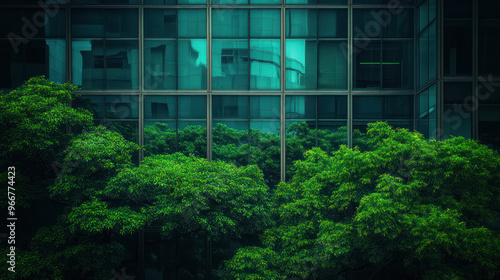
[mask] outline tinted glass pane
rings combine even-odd
[[[233,9],[214,9],[212,16],[213,25],[212,36],[215,38],[247,38],[249,34],[249,21],[248,17],[249,11],[247,10]]]
[[[353,117],[356,119],[382,119],[383,115],[383,96],[353,96]]]
[[[269,37],[276,38],[280,38],[280,10],[250,10],[250,36],[253,38]]]
[[[472,73],[472,21],[445,21],[444,34],[444,72],[446,76],[470,76]]]
[[[278,39],[273,40],[257,39],[250,39],[250,89],[280,89],[280,73],[281,69],[280,64],[280,40]]]
[[[317,109],[316,100],[316,96],[286,96],[286,118],[291,119],[316,119],[317,117],[316,113]]]
[[[79,38],[97,38],[104,37],[104,18],[103,20],[104,12],[102,9],[72,9],[72,18],[71,16],[72,24],[72,37]]]
[[[478,1],[479,17],[481,19],[500,19],[500,13],[498,12],[500,9],[500,2],[495,0],[480,0],[482,1]]]
[[[177,116],[177,98],[174,96],[144,96],[144,111],[145,109],[144,117],[147,119],[175,119]]]
[[[358,9],[354,11],[354,36],[357,38],[363,38],[367,37],[374,38],[378,38],[382,37],[389,38],[409,38],[413,37],[413,9],[404,9],[397,13],[393,13],[388,9],[372,9],[368,10],[362,9]]]
[[[250,118],[254,119],[265,118],[269,118],[280,119],[280,96],[250,96]]]
[[[318,110],[318,119],[347,119],[347,96],[318,96],[317,102]]]
[[[230,4],[236,5],[239,4],[248,4],[249,2],[249,0],[212,0],[212,4],[225,4],[223,5]]]
[[[177,10],[157,9],[144,9],[144,38],[177,38]]]
[[[472,13],[473,9],[472,0],[445,0],[444,7],[444,12],[445,18],[455,19],[456,18],[472,18]]]
[[[444,84],[444,100],[445,104],[467,104],[468,100],[470,104],[472,93],[472,82],[448,82]]]
[[[206,10],[178,10],[178,35],[179,37],[202,38],[206,37]]]
[[[413,42],[409,41],[405,41],[401,42],[383,42],[382,65],[382,88],[409,88],[413,87]]]
[[[317,44],[319,43],[315,40],[290,39],[286,41],[286,85],[287,89],[317,89]]]
[[[420,38],[418,39],[419,49],[418,55],[419,57],[419,85],[421,86],[428,82],[429,80],[429,30],[426,30],[420,34]]]
[[[87,4],[91,5],[98,4],[139,4],[139,0],[70,0],[72,4]]]
[[[143,3],[147,5],[166,5],[185,4],[206,4],[206,0],[143,0]]]
[[[417,10],[419,21],[419,31],[422,31],[428,24],[430,20],[429,19],[429,0],[425,0],[418,6]]]
[[[291,5],[295,4],[299,4],[303,5],[304,4],[322,4],[341,5],[347,5],[347,0],[286,0],[286,4]]]
[[[179,96],[178,99],[179,105],[178,103],[179,119],[206,119],[207,115],[207,100],[206,96]]]
[[[249,115],[249,101],[248,96],[213,96],[213,118],[220,119],[247,119]]]
[[[500,20],[481,20],[479,24],[478,48],[479,48],[478,54],[479,72],[482,75],[487,75],[492,74],[496,76],[500,76],[500,36],[498,36],[498,31],[500,28]]]
[[[250,71],[249,52],[249,40],[213,40],[212,53],[212,80],[214,89],[249,89],[249,85],[250,79],[249,75]]]
[[[320,41],[318,49],[318,89],[347,89],[347,57],[341,48],[342,44],[348,43],[346,42]]]
[[[346,38],[347,36],[347,10],[337,10],[319,9],[318,12],[318,37],[329,38],[337,38],[335,37]]]
[[[286,32],[288,38],[306,37],[304,38],[313,37],[313,38],[317,37],[317,9],[287,9],[286,26]]]
[[[437,27],[436,29],[437,24],[438,23],[434,22],[429,26],[429,79],[433,79],[436,78],[437,66],[437,37],[436,32],[437,34]]]
[[[267,4],[272,5],[281,4],[281,0],[250,0],[250,4],[258,4],[262,5],[263,4]]]
[[[65,40],[59,39],[49,39],[47,40],[33,40],[28,43],[25,48],[26,54],[26,79],[36,76],[44,75],[52,81],[62,83],[66,82],[66,59],[65,55],[66,51],[66,44]]]
[[[381,48],[380,41],[372,41],[364,48],[359,50],[354,57],[354,66],[355,84],[355,88],[377,88],[381,87]]]
[[[153,90],[157,89],[177,89],[176,52],[176,41],[152,41],[146,40],[144,43],[144,56],[145,78],[144,85],[145,89]]]
[[[104,48],[103,41],[99,40],[87,40],[83,41],[72,41],[72,84],[81,85],[83,89],[102,89],[105,87],[104,60]]]
[[[0,44],[0,88],[8,88],[6,89],[14,88],[23,84],[25,79],[24,74],[24,45],[21,44],[18,49],[20,51],[16,52],[9,41],[1,41]]]
[[[129,96],[123,95],[121,96],[105,96],[105,107],[106,113],[105,111],[106,118],[113,119],[133,119],[138,118],[138,96]]]
[[[182,90],[185,89],[204,90],[207,86],[207,58],[206,39],[193,39],[191,40],[179,40],[177,53],[178,63],[178,89]]]
[[[113,38],[138,38],[138,9],[117,9],[115,10],[105,10],[105,25],[106,37]]]
[[[105,43],[106,53],[106,58],[105,62],[106,72],[106,89],[138,89],[138,76],[139,72],[138,57],[138,41],[108,41]]]

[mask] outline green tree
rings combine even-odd
[[[223,274],[227,280],[236,275],[240,279],[274,279],[265,277],[272,275],[278,279],[335,279],[347,271],[352,271],[358,278],[384,279],[404,276],[414,270],[415,277],[425,279],[491,279],[499,275],[500,243],[498,232],[492,229],[492,224],[498,221],[498,210],[500,178],[500,155],[475,141],[455,138],[440,142],[424,140],[422,135],[402,129],[395,130],[384,123],[369,124],[366,140],[371,148],[365,151],[342,147],[331,156],[317,148],[307,152],[304,160],[295,162],[295,176],[287,183],[281,183],[273,195],[274,213],[278,223],[263,234],[264,248],[240,249],[234,258],[227,262]]]

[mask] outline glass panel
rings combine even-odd
[[[500,36],[498,36],[498,31],[500,28],[500,20],[481,20],[479,23],[478,50],[479,49],[478,53],[479,73],[486,76],[492,74],[496,76],[500,76]]]
[[[472,0],[445,0],[444,7],[444,15],[446,19],[451,19],[466,18],[471,19],[472,17],[472,13],[473,9]],[[479,1],[480,2],[483,0]]]
[[[317,89],[317,40],[294,39],[286,40],[286,85],[287,89]]]
[[[267,39],[250,39],[250,88],[253,89],[267,90],[280,89],[280,73],[281,69],[280,64],[280,39],[273,40]]]
[[[181,119],[199,119],[206,120],[207,116],[207,100],[206,96],[179,96],[178,98],[179,106],[178,104],[179,116],[177,116]]]
[[[144,96],[144,104],[145,102],[144,108],[145,112],[144,117],[147,119],[175,119],[177,116],[177,98],[174,96]]]
[[[248,38],[249,32],[249,25],[248,10],[234,9],[214,9],[212,17],[213,24],[212,31],[212,36],[215,38]]]
[[[158,89],[176,89],[177,87],[176,58],[176,41],[153,41],[145,40],[144,45],[144,56],[145,78],[144,85],[145,89],[153,90]]]
[[[436,26],[437,24],[438,23],[434,22],[429,26],[429,79],[435,79],[437,76],[436,71],[437,73],[437,36],[436,34],[437,30]]]
[[[76,85],[81,85],[83,89],[104,89],[105,85],[104,60],[104,48],[103,41],[99,40],[87,40],[83,41],[72,41],[72,83]]]
[[[381,88],[381,62],[382,64],[381,55],[381,46],[380,41],[370,41],[365,48],[359,50],[354,57],[354,62],[355,88]]]
[[[472,118],[470,113],[466,113],[464,114],[454,109],[454,105],[448,105],[444,104],[443,125],[443,130],[444,130],[443,134],[444,140],[453,136],[462,136],[466,138],[470,139],[472,134]]]
[[[347,22],[347,10],[343,9],[342,10],[322,9],[318,9],[318,37],[323,38],[347,38],[347,33],[348,29]]]
[[[248,4],[249,0],[212,0],[212,4],[217,5],[221,4],[222,5],[230,4],[231,5]]]
[[[382,62],[382,88],[413,88],[413,83],[413,42],[409,41],[395,42],[390,42],[384,41],[383,45]]]
[[[117,9],[115,10],[105,10],[105,25],[106,37],[111,38],[138,38],[138,9]]]
[[[26,52],[26,79],[36,76],[44,75],[53,82],[65,83],[67,81],[66,76],[66,59],[65,55],[66,51],[66,42],[62,39],[54,39],[50,40],[33,40],[28,43],[25,48]]]
[[[316,96],[286,96],[286,119],[316,119]]]
[[[286,37],[289,38],[312,38],[317,38],[317,9],[287,9],[286,26]]]
[[[471,104],[473,91],[471,82],[448,82],[444,84],[444,108],[443,119],[444,137],[448,138],[452,136],[462,136],[467,138],[471,138],[471,128],[472,112],[471,108],[475,104]]]
[[[125,41],[121,40],[122,41],[108,41],[105,43],[106,51],[106,59],[105,63],[106,73],[106,89],[138,89],[138,76],[139,72],[138,59],[138,42],[129,40]]]
[[[471,96],[472,96],[472,82],[448,82],[444,84],[444,100],[445,104],[466,104],[466,102],[472,100]]]
[[[197,9],[199,10],[178,10],[178,37],[201,38],[205,38],[207,29],[206,26],[206,10]]]
[[[495,0],[482,0],[478,2],[479,18],[482,19],[500,19],[500,15],[498,12],[500,9],[500,2]]]
[[[232,119],[236,118],[241,119],[247,119],[249,115],[249,105],[248,96],[213,96],[213,118],[220,119]]]
[[[72,4],[86,4],[90,5],[97,4],[139,4],[139,0],[70,0]]]
[[[212,62],[212,75],[213,89],[249,89],[249,85],[250,79],[249,75],[250,71],[249,54],[249,40],[224,40],[217,39],[213,40],[212,53],[213,57]]]
[[[7,38],[7,35],[12,32],[18,36],[22,36],[22,28],[23,24],[21,20],[24,15],[23,9],[12,9],[2,8],[0,11],[0,17],[1,21],[0,28],[0,38]]]
[[[186,4],[206,4],[206,0],[143,0],[144,4],[147,5],[167,5]]]
[[[430,20],[429,19],[429,2],[430,1],[426,0],[419,5],[417,10],[419,17],[419,31],[421,32],[428,24]]]
[[[347,119],[347,96],[317,96],[318,108],[318,119]]]
[[[177,10],[159,9],[144,9],[144,38],[177,38]]]
[[[447,76],[472,76],[472,21],[462,21],[445,21],[444,34],[444,74]]]
[[[347,5],[347,0],[286,0],[286,4],[289,5],[300,4],[298,5],[309,4],[313,5],[316,4],[320,4],[325,5],[323,4],[329,5],[327,4],[336,5]]]
[[[199,90],[203,90],[207,88],[207,44],[205,39],[194,39],[190,40],[178,40],[178,49],[177,53],[178,57],[178,88],[181,90],[188,89]]]
[[[19,86],[23,84],[25,79],[24,74],[24,45],[21,44],[19,47],[19,52],[16,53],[10,42],[2,41],[0,44],[0,61],[3,63],[0,63],[0,88],[11,89]]]
[[[123,95],[121,96],[105,96],[105,108],[106,112],[105,114],[106,118],[111,119],[134,119],[138,118],[138,96],[131,96]]]
[[[280,38],[280,10],[250,10],[250,34],[251,38]]]
[[[319,41],[318,52],[318,89],[347,89],[347,57],[341,48],[342,44],[346,44],[348,42]]]
[[[354,38],[378,38],[382,37],[387,38],[413,38],[413,9],[403,9],[397,13],[388,9],[356,9],[354,12]]]
[[[429,81],[429,31],[427,28],[425,31],[420,34],[420,38],[418,39],[419,45],[419,54],[418,52],[419,60],[419,85],[421,86],[425,84]]]
[[[280,119],[280,96],[250,96],[250,119],[261,119],[265,118]]]
[[[500,125],[500,104],[490,104],[486,105],[479,105],[479,122],[478,127],[479,137],[478,137],[482,144],[486,144],[490,148],[500,150],[500,134],[498,128]]]
[[[383,117],[383,96],[353,96],[353,119],[374,119],[381,120]]]
[[[71,19],[72,23],[71,27],[72,29],[72,37],[77,38],[100,38],[104,37],[104,11],[101,9],[71,9],[72,15]]]
[[[250,4],[256,4],[263,5],[261,4],[277,5],[281,4],[281,0],[250,0]]]

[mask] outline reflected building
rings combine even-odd
[[[476,139],[494,149],[500,148],[500,40],[498,34],[500,1],[374,0],[50,0],[44,10],[36,0],[4,0],[0,5],[0,89],[7,91],[19,86],[29,77],[43,75],[56,82],[70,82],[82,87],[81,94],[88,98],[93,106],[96,124],[103,124],[124,134],[126,138],[147,148],[135,156],[138,163],[145,156],[177,152],[204,157],[210,160],[225,160],[239,165],[256,164],[260,166],[270,187],[292,175],[292,161],[303,158],[303,150],[318,147],[332,153],[341,145],[355,146],[368,122],[387,121],[391,126],[420,131],[425,137],[441,140],[454,136]],[[132,261],[137,263],[136,279],[214,279],[218,260],[222,260],[225,253],[214,248],[194,253],[201,261],[189,268],[176,263],[176,257],[157,250],[157,246],[171,246],[172,240],[164,240],[155,233],[146,232]]]

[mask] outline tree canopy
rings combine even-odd
[[[475,141],[459,138],[453,138],[442,142],[424,140],[422,135],[402,129],[396,130],[384,123],[369,124],[367,138],[373,149],[366,151],[344,147],[330,155],[316,148],[305,153],[305,160],[294,163],[295,175],[289,182],[280,184],[273,196],[273,214],[277,220],[276,226],[266,230],[262,237],[265,248],[241,248],[233,258],[225,264],[224,279],[335,279],[349,270],[362,278],[383,279],[403,272],[397,279],[404,279],[404,273],[413,270],[426,279],[491,279],[498,274],[500,243],[499,234],[491,229],[491,222],[498,218],[498,210],[500,178],[500,155]]]

